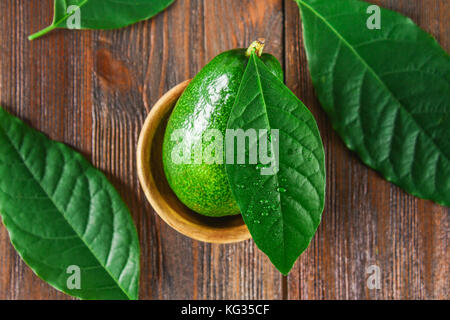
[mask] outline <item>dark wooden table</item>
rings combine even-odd
[[[108,175],[129,206],[139,231],[142,248],[142,270],[140,298],[145,299],[423,299],[449,298],[448,239],[449,209],[407,194],[362,164],[354,154],[345,148],[317,101],[309,77],[303,45],[299,13],[295,3],[289,0],[177,0],[173,6],[153,19],[117,31],[73,31],[59,30],[41,39],[29,42],[26,36],[49,24],[52,18],[52,0],[0,0],[0,105],[54,139],[65,142],[81,152]],[[173,230],[158,218],[145,199],[137,178],[135,151],[140,128],[151,107],[164,92],[183,80],[192,77],[213,57],[224,50],[246,46],[259,36],[268,39],[266,51],[275,54],[284,65],[287,84],[313,112],[318,122],[324,141],[327,159],[327,200],[322,222],[310,247],[301,257],[288,277],[282,277],[251,241],[230,245],[212,245],[190,240]],[[10,244],[6,229],[0,225],[0,299],[69,299],[42,281],[23,263]],[[450,50],[450,0],[378,0],[373,2],[398,11],[408,16],[436,38],[446,50]],[[381,274],[381,289],[368,289],[366,268],[372,265],[379,266]]]

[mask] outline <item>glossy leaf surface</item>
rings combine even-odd
[[[228,123],[228,132],[241,129],[245,132],[267,130],[267,136],[258,139],[258,149],[265,143],[268,150],[272,149],[272,159],[276,158],[276,150],[279,150],[278,166],[269,165],[266,160],[251,164],[250,158],[252,142],[245,144],[246,164],[238,164],[237,154],[242,151],[237,142],[233,147],[227,146],[227,157],[230,150],[236,155],[234,163],[225,165],[231,188],[238,204],[245,222],[257,246],[269,257],[272,262],[283,274],[287,274],[300,254],[307,248],[320,222],[324,205],[325,183],[324,151],[317,125],[311,113],[293,93],[276,76],[272,74],[260,59],[253,53],[249,61],[240,86],[239,92]],[[271,155],[262,151],[259,155],[259,161],[262,154]],[[274,133],[278,129],[278,140]],[[272,172],[266,171],[271,167]]]
[[[152,17],[165,9],[175,1],[173,0],[123,0],[119,1],[115,0],[55,0],[54,7],[54,19],[52,25],[30,36],[30,41],[47,33],[56,28],[83,29],[112,29],[121,28]]]
[[[0,108],[0,213],[15,248],[23,259],[37,275],[54,287],[68,294],[85,299],[138,299],[140,255],[138,236],[129,211],[114,188],[108,181],[105,176],[86,161],[83,156],[61,143],[52,141]]]
[[[411,194],[446,205],[450,204],[450,57],[432,37],[407,18],[395,12],[380,8],[380,29],[373,28],[375,7],[368,3],[354,0],[296,0],[301,10],[304,39],[310,72],[319,100],[331,119],[333,126],[350,149],[358,153],[363,162],[378,171],[388,180],[398,185]]]

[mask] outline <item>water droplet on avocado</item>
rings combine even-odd
[[[287,191],[285,188],[281,187],[277,187],[277,189],[276,190],[281,193],[283,193]]]
[[[232,194],[224,168],[225,164],[207,164],[202,162],[195,166],[184,164],[176,164],[171,157],[176,153],[178,144],[171,140],[172,134],[179,129],[191,131],[195,134],[181,138],[190,146],[200,141],[200,149],[217,142],[215,135],[209,142],[202,140],[203,134],[209,129],[219,130],[224,136],[225,130],[223,124],[227,123],[238,92],[239,87],[248,63],[248,58],[245,54],[245,50],[230,50],[215,57],[191,82],[188,88],[180,99],[172,112],[164,135],[163,150],[163,157],[164,171],[172,189],[177,196],[185,205],[199,213],[209,216],[221,216],[241,213]],[[238,181],[234,188],[238,192],[262,185],[262,181],[253,178]],[[265,55],[264,63],[267,61],[267,67],[275,74],[282,76],[281,66],[273,56]],[[238,168],[246,169],[250,168],[254,169],[255,165],[242,165],[238,164]],[[185,183],[185,176],[189,176],[189,183]],[[181,151],[178,158],[184,158]],[[246,157],[247,160],[249,151],[245,151]],[[212,155],[216,155],[214,148]]]

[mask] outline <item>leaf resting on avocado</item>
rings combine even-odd
[[[270,259],[280,272],[287,274],[300,254],[307,248],[320,222],[324,206],[325,188],[325,174],[324,151],[320,135],[314,117],[298,98],[284,85],[282,81],[272,74],[253,52],[250,58],[240,86],[239,92],[230,117],[227,128],[231,130],[241,129],[245,131],[252,130],[267,130],[271,139],[275,139],[273,129],[279,130],[279,168],[271,173],[266,171],[263,175],[261,170],[267,169],[268,163],[264,169],[260,164],[237,164],[237,157],[234,164],[227,164],[226,169],[231,188],[238,204],[245,222],[256,244]],[[245,152],[247,160],[250,152],[250,144],[246,143]],[[232,153],[236,155],[240,152],[237,142]],[[269,139],[259,139],[260,145]]]

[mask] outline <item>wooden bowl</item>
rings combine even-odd
[[[156,212],[166,223],[179,232],[195,240],[212,243],[232,243],[250,239],[250,234],[240,215],[217,218],[204,216],[196,213],[185,206],[176,196],[169,186],[163,170],[162,157],[162,143],[168,119],[178,99],[191,80],[179,84],[168,92],[154,105],[146,119],[140,134],[137,151],[137,166],[140,183],[148,200]]]

